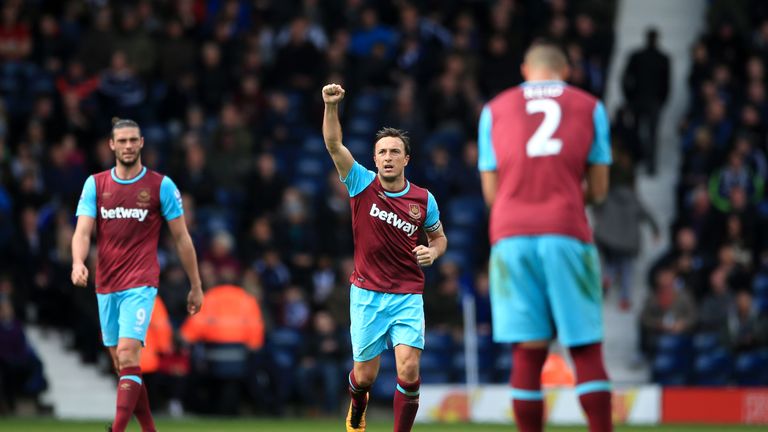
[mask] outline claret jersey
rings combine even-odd
[[[423,293],[424,276],[412,251],[418,245],[418,232],[421,228],[430,233],[440,228],[439,212],[435,199],[430,192],[407,181],[404,190],[395,193],[387,191],[383,188],[376,173],[355,162],[346,178],[342,180],[346,186],[350,196],[355,254],[354,258],[355,268],[349,280],[353,285],[370,290],[391,293]]]
[[[157,255],[158,244],[163,220],[170,221],[183,215],[181,196],[176,186],[170,178],[144,167],[138,176],[129,180],[121,180],[116,176],[114,168],[91,176],[86,180],[76,212],[76,216],[88,216],[96,219],[98,262],[96,273],[96,292],[103,294],[144,286],[158,287],[160,270]]]
[[[611,156],[608,119],[603,104],[588,93],[559,81],[536,81],[526,83],[503,92],[488,103],[481,114],[478,139],[480,171],[497,171],[497,191],[490,219],[490,235],[492,244],[506,237],[551,234],[568,236],[588,243],[592,243],[592,234],[586,218],[583,185],[584,175],[588,164],[611,164]]]

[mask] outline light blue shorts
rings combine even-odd
[[[553,339],[556,335],[563,346],[577,346],[601,341],[603,336],[602,295],[599,260],[595,246],[566,236],[544,235],[540,236],[518,236],[502,239],[492,246],[490,268],[490,293],[491,297],[494,341],[502,343],[510,343]]]
[[[351,284],[350,291],[350,310],[351,326],[350,330],[354,361],[360,362],[372,360],[387,349],[387,341],[394,347],[401,344],[424,350],[424,336],[425,326],[422,294],[406,294],[386,293],[364,289]]]
[[[140,340],[143,345],[150,321],[158,288],[143,286],[112,293],[104,294],[97,293],[101,329],[104,346],[110,347],[117,346],[119,338],[130,338]]]

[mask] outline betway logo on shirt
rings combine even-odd
[[[410,237],[419,227],[406,221],[399,217],[396,213],[380,210],[375,203],[373,203],[369,213],[371,217],[377,218],[405,232]]]
[[[102,219],[136,219],[140,222],[143,222],[149,213],[148,209],[129,208],[119,207],[112,209],[107,209],[101,206],[100,210]]]

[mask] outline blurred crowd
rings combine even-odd
[[[87,361],[105,364],[93,290],[74,288],[69,280],[74,210],[86,176],[112,167],[115,159],[107,144],[112,116],[136,119],[146,140],[143,164],[170,176],[182,190],[185,214],[201,263],[210,326],[186,318],[187,281],[166,234],[160,245],[162,317],[152,320],[161,327],[153,359],[160,393],[151,399],[174,411],[227,412],[240,410],[239,400],[249,401],[254,410],[280,414],[288,402],[300,402],[307,410],[337,410],[349,361],[347,280],[352,268],[352,245],[348,196],[325,152],[320,131],[322,113],[321,86],[331,81],[348,89],[342,112],[345,143],[360,162],[371,168],[373,134],[384,124],[409,131],[415,149],[406,176],[435,194],[451,244],[448,254],[427,274],[426,303],[428,343],[440,357],[425,360],[425,382],[463,379],[461,361],[452,361],[461,350],[461,296],[477,294],[478,324],[484,342],[485,380],[506,380],[508,361],[495,368],[498,351],[489,341],[490,319],[485,269],[488,247],[477,169],[476,122],[483,103],[504,88],[520,83],[519,67],[525,46],[541,36],[562,44],[574,65],[570,81],[600,97],[604,91],[613,37],[613,1],[517,0],[480,1],[246,0],[4,0],[0,20],[0,289],[9,306],[1,318],[63,330],[67,343]],[[387,401],[394,385],[393,363],[385,359],[380,382]],[[8,394],[40,391],[2,382]],[[250,318],[235,326],[237,313]],[[220,395],[198,390],[216,389]]]
[[[758,2],[713,1],[709,6],[706,30],[692,47],[692,65],[688,78],[689,110],[680,123],[682,162],[676,196],[676,218],[671,231],[671,248],[653,266],[648,282],[652,289],[640,315],[642,349],[651,361],[654,380],[665,384],[740,385],[768,385],[768,201],[764,193],[764,184],[768,177],[768,135],[768,101],[766,95],[768,56],[768,5]]]

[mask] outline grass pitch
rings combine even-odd
[[[191,419],[185,420],[158,420],[157,427],[160,432],[312,432],[344,432],[343,419],[333,420],[259,420]],[[0,432],[102,432],[107,422],[85,422],[61,421],[50,419],[14,419],[0,418]],[[642,427],[617,427],[615,432],[702,432],[707,431],[716,432],[736,432],[766,430],[764,426],[672,426]],[[509,432],[517,430],[511,425],[461,424],[417,424],[412,431],[417,432]],[[387,432],[392,430],[391,422],[371,422],[367,432]],[[584,427],[549,427],[547,432],[584,431]],[[140,432],[138,425],[134,422],[128,427],[128,432]]]

